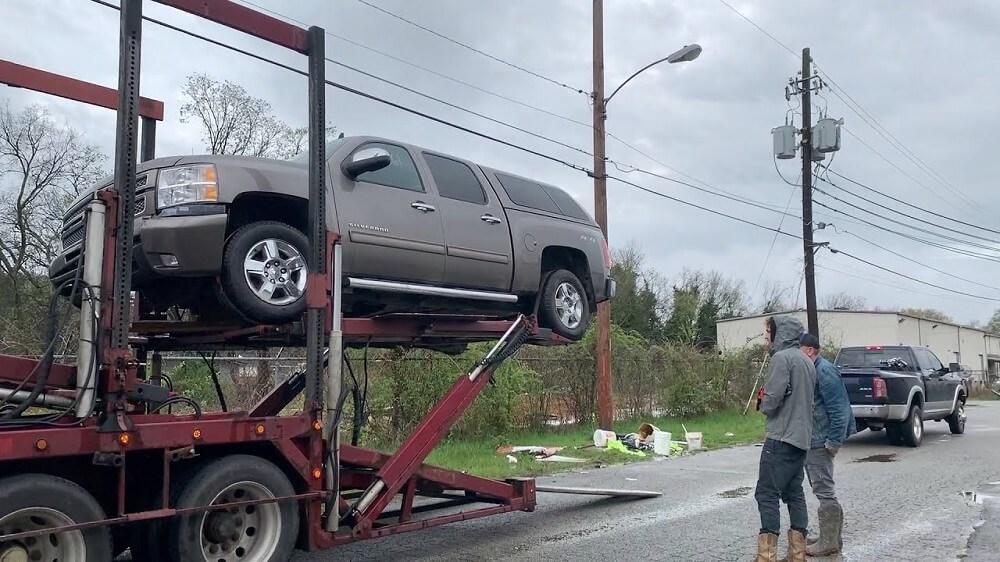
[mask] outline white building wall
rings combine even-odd
[[[899,345],[928,346],[945,365],[957,361],[972,370],[986,370],[1000,372],[1000,335],[989,334],[981,330],[893,313],[842,311],[819,311],[819,319],[822,344],[827,346]],[[724,352],[735,351],[750,345],[763,344],[763,328],[766,316],[755,316],[743,318],[722,320],[718,322],[719,347]],[[805,311],[788,312],[805,324],[807,319]]]

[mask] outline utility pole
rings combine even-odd
[[[802,52],[802,149],[801,153],[802,163],[802,215],[803,225],[804,267],[808,332],[819,338],[818,315],[816,296],[814,258],[815,252],[813,241],[812,194],[812,164],[813,156],[811,114],[811,98],[812,82],[810,48],[806,47]]]
[[[606,174],[606,134],[605,127],[606,113],[604,87],[603,10],[603,0],[593,0],[593,119],[594,141],[594,188],[595,218],[603,233],[608,240]],[[612,430],[614,405],[611,376],[611,351],[610,347],[611,318],[610,301],[605,301],[598,304],[596,333],[596,380],[598,425],[603,430]]]

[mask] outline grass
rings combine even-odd
[[[485,477],[501,479],[518,476],[539,476],[565,470],[582,469],[647,460],[655,457],[651,452],[642,457],[613,450],[601,449],[593,447],[593,434],[596,426],[589,424],[580,428],[515,433],[508,439],[489,438],[448,440],[437,447],[428,458],[427,463]],[[673,441],[685,439],[682,424],[690,431],[703,433],[703,449],[711,450],[762,441],[764,428],[763,416],[752,410],[744,417],[741,411],[728,411],[689,419],[667,418],[621,421],[614,423],[615,433],[622,434],[636,432],[641,421],[647,421],[662,430],[671,432]],[[511,464],[503,454],[496,453],[496,447],[502,445],[558,447],[565,447],[558,455],[587,459],[584,463],[537,462],[528,455],[515,455],[519,462]]]

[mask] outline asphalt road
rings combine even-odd
[[[295,556],[297,562],[368,560],[533,560],[686,560],[752,560],[759,521],[753,496],[760,447],[749,446],[611,468],[589,470],[540,479],[539,485],[639,488],[664,492],[661,498],[640,500],[592,499],[584,496],[539,494],[538,507],[534,513],[512,513],[349,545],[327,551]],[[883,433],[863,432],[851,438],[836,460],[837,491],[846,513],[844,554],[827,559],[854,561],[952,561],[961,558],[983,562],[1000,558],[1000,401],[970,403],[966,435],[951,436],[946,423],[926,422],[924,444],[918,449],[887,446]],[[816,502],[806,485],[811,517],[815,516]],[[783,509],[783,525],[787,525],[787,512]]]

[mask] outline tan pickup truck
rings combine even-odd
[[[575,341],[584,335],[598,302],[614,297],[609,247],[596,222],[571,196],[559,188],[408,144],[375,137],[348,137],[331,141],[327,147],[328,227],[342,234],[345,280],[344,314],[364,317],[397,312],[508,315],[534,311],[537,302],[541,325]],[[305,309],[307,200],[307,162],[305,154],[286,161],[250,157],[215,155],[167,157],[145,162],[138,168],[133,287],[152,311],[185,309],[205,319],[240,318],[251,323],[280,324],[296,320]],[[74,273],[83,240],[83,210],[96,189],[110,185],[112,178],[106,178],[71,205],[65,215],[59,255],[50,266],[50,279],[57,284]]]

